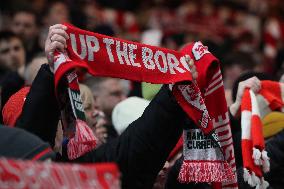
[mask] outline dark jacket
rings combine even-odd
[[[78,162],[116,162],[118,165],[122,174],[122,188],[126,188],[137,189],[141,188],[150,189],[152,186],[158,173],[163,166],[172,148],[174,147],[182,133],[182,127],[186,118],[185,114],[173,97],[167,86],[164,86],[145,110],[142,116],[131,124],[129,126],[121,136],[105,144],[76,160]],[[36,134],[47,141],[54,140],[55,130],[59,116],[59,110],[55,100],[53,76],[50,72],[47,65],[43,65],[40,70],[27,97],[24,107],[23,113],[17,123],[17,125],[23,128],[28,126],[28,130]]]

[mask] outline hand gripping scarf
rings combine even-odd
[[[191,137],[196,143],[198,150],[193,149],[191,152],[184,148],[185,160],[181,170],[179,180],[182,182],[213,182],[215,186],[237,188],[234,154],[226,104],[224,94],[222,79],[219,68],[218,60],[199,42],[194,43],[185,47],[182,52],[131,42],[82,30],[67,24],[67,32],[70,38],[67,42],[67,52],[61,53],[57,52],[54,63],[55,73],[55,85],[57,89],[57,95],[62,93],[58,90],[68,91],[74,115],[72,120],[74,128],[70,130],[76,133],[70,135],[74,143],[69,146],[68,153],[70,160],[78,157],[95,147],[95,138],[88,128],[84,121],[76,113],[83,112],[81,100],[78,95],[74,95],[73,91],[79,92],[75,86],[77,81],[76,76],[75,67],[80,67],[84,68],[91,74],[95,76],[106,76],[153,83],[172,84],[172,92],[180,105],[197,127],[194,132],[198,132],[198,138]],[[192,82],[190,71],[186,58],[188,55],[195,58],[200,80],[196,83]],[[58,99],[63,102],[66,101],[66,95]],[[184,133],[189,133],[194,131],[187,129]],[[217,96],[218,102],[215,101]]]
[[[76,189],[80,188],[87,189],[120,189],[120,183],[119,179],[120,175],[118,168],[115,164],[111,163],[89,164],[70,164],[64,163],[64,164],[49,162],[40,162],[30,161],[14,160],[10,159],[0,158],[0,185],[2,189],[17,189],[21,188],[26,189],[32,188],[47,189],[56,189],[61,188]]]
[[[270,167],[269,158],[265,149],[265,145],[263,133],[263,128],[261,120],[264,116],[272,111],[284,111],[284,105],[283,101],[284,97],[284,84],[272,81],[261,81],[261,89],[257,95],[251,89],[245,89],[242,99],[241,108],[241,116],[242,138],[242,150],[244,173],[244,180],[254,187],[255,186],[258,188],[266,188],[270,185],[263,179],[263,174],[269,171]]]

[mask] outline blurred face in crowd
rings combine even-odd
[[[34,14],[27,12],[19,12],[14,15],[11,28],[13,32],[21,37],[25,42],[32,41],[34,40],[38,33],[36,22],[36,17]]]
[[[104,143],[107,136],[107,131],[105,127],[104,126],[106,123],[106,121],[103,113],[102,112],[95,109],[95,105],[93,95],[90,89],[86,85],[80,84],[79,86],[80,88],[81,96],[83,104],[83,106],[86,118],[87,125],[91,128],[98,140],[98,144]]]
[[[67,8],[65,4],[61,2],[55,2],[51,7],[47,16],[46,21],[47,25],[51,26],[52,25],[61,23],[70,21],[69,20],[69,13]]]
[[[101,110],[105,113],[108,118],[111,118],[111,114],[113,109],[117,103],[118,103],[126,98],[126,96],[123,85],[120,79],[110,78],[101,83],[100,86],[100,90],[95,97],[95,105]]]
[[[79,86],[80,88],[81,96],[83,104],[84,112],[85,110],[86,120],[87,124],[91,127],[95,125],[96,120],[95,120],[93,115],[95,110],[95,105],[92,93],[90,89],[86,86],[81,84]]]
[[[25,64],[25,53],[24,48],[22,42],[19,38],[15,37],[12,37],[11,39],[5,40],[0,41],[0,64],[1,64],[10,69],[14,71],[21,67]]]
[[[25,71],[25,75],[23,76],[25,76],[26,84],[31,85],[37,74],[42,64],[44,64],[48,62],[47,58],[45,57],[47,56],[41,56],[33,58],[31,62],[28,65]]]
[[[224,80],[225,88],[227,88],[231,89],[233,85],[234,82],[244,70],[245,69],[240,66],[236,64],[234,65],[233,65],[225,69],[224,72],[225,79]]]

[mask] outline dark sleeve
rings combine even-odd
[[[107,143],[79,159],[79,161],[88,162],[105,162],[115,161],[118,165],[122,174],[122,188],[147,188],[147,189],[151,188],[159,171],[163,166],[170,152],[177,142],[181,135],[183,126],[185,119],[185,114],[181,108],[172,97],[171,91],[169,91],[167,86],[164,86],[145,110],[142,116],[131,124],[129,126],[121,136]]]
[[[22,112],[16,123],[16,127],[24,129],[38,136],[43,140],[47,142],[52,146],[54,146],[54,141],[56,133],[59,116],[59,109],[55,95],[54,86],[54,78],[53,74],[49,69],[49,65],[45,64],[41,66],[41,67],[33,83],[25,101]]]
[[[282,188],[284,184],[284,179],[283,181],[284,173],[284,130],[282,130],[282,131],[266,141],[266,147],[265,147],[268,153],[268,157],[270,158],[270,170],[265,176],[266,180],[274,187],[277,188]]]
[[[229,110],[229,115],[231,128],[233,140],[234,151],[235,155],[236,165],[237,168],[241,167],[243,165],[242,156],[241,139],[241,125],[240,120],[235,118],[231,113]]]

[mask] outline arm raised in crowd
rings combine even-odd
[[[26,130],[38,136],[43,140],[47,142],[52,146],[54,146],[54,141],[56,133],[60,113],[59,109],[55,95],[54,84],[54,77],[47,64],[41,65],[41,67],[34,81],[26,98],[25,103],[23,107],[22,112],[17,121],[15,126]]]

